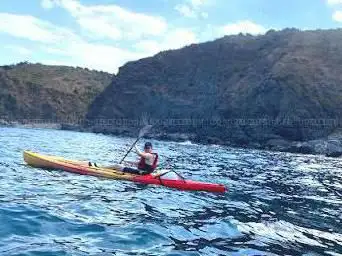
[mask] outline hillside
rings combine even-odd
[[[38,64],[20,63],[20,64],[8,66],[0,66],[0,119],[12,121],[20,121],[24,119],[43,119],[47,121],[65,122],[84,118],[89,104],[112,80],[112,75],[107,73],[87,70],[82,68],[75,68],[63,66],[50,66]]]
[[[87,117],[91,120],[102,118],[110,119],[117,118],[140,119],[143,115],[156,120],[169,120],[173,118],[225,121],[240,119],[252,119],[252,123],[230,123],[223,125],[211,124],[197,125],[156,125],[154,134],[158,134],[162,137],[174,133],[188,134],[191,138],[199,141],[241,145],[270,145],[276,141],[286,142],[312,140],[325,137],[335,130],[336,125],[316,125],[317,119],[338,119],[342,112],[342,30],[301,31],[294,29],[287,29],[280,31],[269,31],[266,35],[258,36],[245,35],[229,36],[210,42],[192,45],[178,50],[162,52],[152,57],[128,63],[122,67],[110,86],[105,89],[95,100],[89,110]],[[118,133],[116,125],[101,125],[93,123],[92,127],[94,131]],[[315,119],[308,123],[307,119]],[[266,124],[261,122],[266,119]]]

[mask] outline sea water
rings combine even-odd
[[[160,168],[175,170],[188,179],[225,184],[230,189],[226,194],[219,194],[204,192],[186,192],[154,185],[144,185],[126,181],[121,181],[29,167],[24,163],[22,153],[26,150],[78,160],[91,161],[101,165],[117,163],[123,157],[136,138],[118,137],[98,134],[42,129],[0,128],[0,255],[191,255],[342,255],[342,160],[319,156],[281,153],[216,146],[159,141],[152,140],[154,148],[160,155]],[[137,156],[132,152],[126,160],[136,160]],[[142,139],[138,144],[140,148],[146,140]]]

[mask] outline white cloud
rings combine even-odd
[[[332,16],[333,20],[337,21],[338,22],[342,22],[342,11],[335,11]]]
[[[197,16],[196,12],[192,8],[185,4],[175,5],[175,10],[177,11],[185,17],[190,18],[196,18]]]
[[[72,66],[86,67],[92,69],[106,71],[112,73],[116,73],[118,70],[118,68],[128,61],[136,60],[141,58],[146,57],[144,54],[137,52],[130,51],[120,48],[108,45],[100,44],[96,44],[88,43],[83,41],[83,42],[72,43],[65,47],[53,46],[49,48],[45,48],[44,51],[53,55],[54,56],[61,56],[64,61],[58,60],[48,59],[47,58],[48,62],[44,61],[44,63],[58,65],[60,64]]]
[[[57,46],[51,45],[53,46],[49,45],[51,46],[45,46],[41,47],[41,51],[42,50],[47,53],[54,55],[70,56],[69,55],[70,53],[66,50],[68,49],[63,49],[62,47],[58,48],[54,48],[59,46],[55,45]]]
[[[147,53],[147,55],[153,55],[160,51],[161,47],[161,43],[155,40],[141,40],[135,44],[135,48],[140,51],[143,52]]]
[[[233,35],[241,33],[246,34],[253,34],[251,35],[263,34],[267,32],[267,29],[261,25],[254,23],[253,22],[248,20],[243,20],[245,21],[240,21],[235,23],[231,23],[226,25],[219,28],[219,34],[222,35]]]
[[[63,65],[77,66],[81,67],[85,67],[93,69],[106,71],[112,73],[116,73],[118,70],[118,68],[128,61],[136,60],[141,58],[146,57],[143,53],[126,50],[122,48],[116,47],[110,45],[89,43],[84,41],[75,42],[68,44],[65,46],[53,45],[49,48],[45,48],[44,51],[53,55],[54,56],[58,55],[62,57],[66,61],[56,61],[49,57],[49,62],[50,64],[55,61],[57,63],[63,63]]]
[[[176,29],[174,30],[169,32],[165,37],[158,41],[156,40],[142,40],[135,44],[135,48],[145,53],[146,57],[147,56],[153,55],[161,51],[167,50],[178,49],[191,44],[193,43],[197,43],[198,41],[196,35],[192,32],[188,30],[184,29]]]
[[[76,37],[70,30],[58,27],[48,22],[43,21],[32,16],[26,15],[18,15],[6,13],[0,13],[0,32],[6,33],[16,37],[28,39],[32,41],[37,41],[46,43],[50,43],[64,40],[64,39],[68,38],[69,40]]]
[[[64,57],[71,61],[65,61],[65,65],[78,66],[83,67],[87,67],[93,69],[106,71],[112,73],[116,73],[118,70],[118,68],[128,61],[136,60],[147,56],[141,52],[136,52],[113,46],[104,44],[91,43],[84,41],[79,41],[77,42],[71,42],[66,45],[52,45],[51,47],[43,49],[48,53]]]
[[[204,18],[208,18],[208,13],[204,12],[201,12],[200,8],[207,3],[208,3],[208,0],[186,0],[186,2],[185,3],[176,5],[174,9],[179,12],[182,16],[189,18],[197,18],[201,17]]]
[[[41,43],[41,45],[37,45],[41,49],[40,54],[51,60],[51,55],[68,57],[69,61],[65,61],[65,65],[76,65],[83,67],[89,67],[94,69],[98,69],[114,73],[117,71],[118,67],[128,61],[137,59],[146,56],[142,53],[138,52],[133,52],[117,47],[109,45],[89,43],[82,38],[75,34],[70,30],[56,26],[50,23],[31,16],[9,14],[5,13],[0,13],[0,32],[6,33],[15,37],[27,39]],[[21,49],[21,53],[28,53],[26,50]]]
[[[109,71],[113,73],[117,72],[118,67],[122,66],[125,62],[138,59],[143,57],[143,55],[138,53],[128,51],[124,49],[102,44],[93,44],[84,42],[72,44],[68,46],[68,51],[71,57],[75,57],[81,60],[82,66],[86,66],[95,69],[99,69]]]
[[[327,3],[330,5],[335,5],[342,4],[342,0],[327,0]]]
[[[337,22],[342,22],[342,11],[337,10],[336,9],[332,15],[332,19]],[[334,9],[336,8],[334,6],[338,5],[342,5],[342,0],[326,0],[328,5],[333,6],[333,10]]]
[[[137,16],[126,15],[126,11],[123,11],[116,19],[128,20],[125,25],[133,23],[140,28],[136,28],[123,30],[119,27],[114,26],[106,27],[102,23],[107,24],[107,16],[108,6],[104,6],[82,7],[77,0],[55,0],[53,4],[65,4],[76,19],[85,27],[89,27],[92,31],[91,36],[95,39],[99,39],[108,38],[107,32],[111,30],[110,37],[113,39],[119,39],[126,40],[128,35],[133,42],[127,41],[122,42],[121,46],[102,43],[95,43],[75,33],[73,30],[56,25],[29,15],[18,15],[6,13],[0,13],[0,33],[5,33],[11,36],[36,42],[34,56],[30,59],[33,61],[52,64],[55,63],[66,65],[85,67],[116,73],[119,67],[128,62],[153,55],[163,50],[177,49],[198,41],[196,36],[191,30],[180,28],[165,28],[162,22],[160,27],[146,35],[145,30],[154,28],[152,24],[155,20],[142,14]],[[140,29],[142,38],[138,37],[133,38],[134,29]],[[91,24],[91,18],[102,12],[102,8],[107,15],[99,15]],[[109,13],[113,13],[113,9],[119,14],[121,10],[117,11],[111,4]],[[22,49],[18,54],[29,54],[29,52]]]
[[[41,6],[45,9],[49,9],[53,8],[56,4],[55,0],[42,0],[41,2]]]
[[[208,19],[208,15],[209,16],[207,12],[202,12],[201,15],[201,17],[206,19],[207,17]]]
[[[97,19],[90,18],[84,17],[85,18],[80,18],[79,17],[78,22],[82,28],[84,28],[88,31],[89,35],[94,37],[101,38],[109,38],[113,40],[117,40],[122,39],[123,35],[123,33],[118,27],[114,26],[112,26],[106,22],[106,20],[100,17]]]
[[[167,28],[167,23],[162,17],[154,16],[133,12],[116,5],[88,5],[90,6],[83,5],[77,0],[56,0],[57,5],[68,11],[77,21],[82,28],[93,35],[97,35],[103,38],[106,37],[113,40],[124,39],[134,40],[146,36],[153,36],[160,35],[166,32]]]
[[[170,32],[164,39],[164,45],[163,50],[180,48],[184,46],[189,45],[198,41],[195,34],[192,32],[186,29],[177,29],[175,30]]]
[[[28,48],[16,45],[8,45],[6,46],[5,47],[5,48],[10,50],[14,52],[14,53],[18,53],[20,55],[24,56],[28,56],[32,54],[32,50],[28,49]]]
[[[195,7],[199,7],[199,6],[203,5],[209,1],[207,0],[188,0],[191,4],[191,5]]]

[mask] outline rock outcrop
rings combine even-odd
[[[339,126],[339,119],[342,113],[342,30],[301,31],[294,29],[287,29],[280,31],[270,31],[263,36],[241,35],[224,37],[211,42],[191,45],[182,49],[162,52],[152,57],[128,63],[119,69],[119,72],[110,85],[92,103],[87,115],[88,125],[95,131],[115,133],[123,130],[111,122],[98,122],[99,119],[110,120],[124,118],[136,120],[146,117],[156,123],[154,134],[194,134],[193,139],[201,142],[216,141],[225,144],[244,146],[256,145],[262,148],[288,148],[294,151],[309,153],[313,151],[310,146],[301,143],[326,137]],[[176,119],[183,120],[176,124],[169,121]]]

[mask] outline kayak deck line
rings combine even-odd
[[[65,159],[62,157],[50,156],[28,151],[23,152],[24,161],[29,165],[33,167],[40,168],[59,170],[85,175],[88,175],[113,179],[124,180],[147,184],[159,185],[171,188],[175,188],[181,190],[203,191],[223,193],[227,191],[227,188],[221,184],[209,183],[197,181],[187,180],[181,176],[174,172],[177,176],[177,178],[162,178],[163,174],[157,175],[164,170],[157,170],[155,174],[138,175],[136,174],[127,173],[117,170],[104,167],[89,166],[85,161],[77,161]]]

